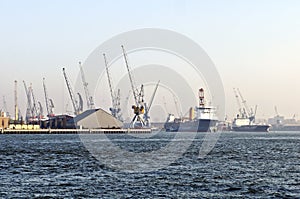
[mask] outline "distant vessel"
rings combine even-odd
[[[239,89],[235,90],[234,88],[235,97],[236,97],[239,108],[239,114],[237,114],[237,116],[234,120],[231,128],[233,131],[250,132],[268,132],[271,126],[272,125],[266,124],[255,124],[255,118],[257,107],[256,105],[255,110],[255,111],[249,109],[246,102],[240,92]],[[243,104],[244,107],[242,107],[242,105],[240,104]],[[241,98],[241,103],[239,97]]]
[[[190,108],[190,117],[188,118],[180,117],[182,118],[175,118],[174,114],[169,114],[166,122],[164,125],[165,130],[168,132],[203,132],[216,131],[217,129],[217,123],[218,121],[215,114],[216,110],[214,107],[206,107],[204,104],[204,89],[202,88],[200,89],[199,90],[199,98],[200,102],[198,107],[192,108]],[[196,112],[196,117],[194,117],[194,116]]]
[[[288,118],[287,120],[284,116],[280,116],[278,113],[277,108],[275,105],[275,110],[276,116],[273,117],[268,119],[268,123],[272,125],[270,129],[270,131],[299,131],[300,133],[300,123],[299,119],[297,122],[296,117],[295,113],[292,118]]]
[[[255,124],[253,123],[254,117],[252,121],[251,119],[245,117],[241,118],[238,114],[237,118],[235,118],[232,125],[232,129],[233,131],[248,132],[268,132],[271,126],[272,125],[264,124]]]

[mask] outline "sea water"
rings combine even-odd
[[[112,168],[97,158],[86,148],[79,135],[0,135],[0,198],[129,198],[259,198],[300,198],[300,132],[272,132],[268,133],[224,132],[220,136],[212,150],[203,158],[199,158],[199,149],[205,136],[204,132],[197,134],[188,150],[175,161],[162,168],[145,172],[126,172]],[[123,150],[140,152],[145,151],[157,150],[176,138],[174,133],[161,133],[156,135],[136,139],[123,135],[114,135],[108,136],[116,145],[123,146]],[[127,157],[119,156],[118,161],[122,162]]]

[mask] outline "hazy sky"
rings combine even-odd
[[[226,111],[230,118],[238,111],[232,87],[239,87],[250,106],[258,105],[257,117],[267,117],[275,115],[273,106],[277,105],[280,114],[291,118],[295,113],[300,119],[300,84],[299,80],[300,72],[300,1],[296,0],[254,0],[248,1],[236,0],[202,1],[197,0],[181,1],[177,0],[153,1],[130,0],[124,1],[70,0],[58,1],[30,1],[0,0],[0,24],[1,28],[0,47],[0,64],[1,68],[0,89],[0,96],[6,96],[8,108],[12,113],[14,80],[19,80],[19,102],[24,113],[26,101],[22,81],[32,82],[36,97],[43,102],[42,77],[46,78],[49,95],[54,99],[57,113],[64,112],[68,97],[61,69],[66,66],[69,77],[75,82],[79,70],[78,61],[84,61],[96,47],[113,36],[128,31],[141,28],[160,28],[172,30],[185,35],[199,44],[207,53],[216,65],[224,85],[226,97]]]

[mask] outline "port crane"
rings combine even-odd
[[[255,108],[255,110],[254,112],[251,108],[250,110],[249,108],[246,101],[243,97],[239,89],[237,87],[237,93],[234,88],[235,93],[239,106],[242,107],[240,103],[239,102],[239,98],[238,98],[239,96],[244,107],[242,108],[244,109],[240,108],[240,114],[241,112],[242,116],[244,116],[248,118],[249,118],[250,122],[254,122],[257,109],[257,105]],[[241,111],[242,110],[244,111]]]
[[[38,101],[38,106],[39,104],[38,108],[39,106],[39,116],[38,114],[39,119],[42,119],[43,117],[43,109],[42,105],[40,101]]]
[[[49,99],[46,85],[45,80],[45,78],[43,78],[43,83],[44,93],[46,106],[48,117],[53,117],[54,115],[54,104],[52,100],[53,99]]]
[[[239,114],[242,118],[245,114],[245,111],[242,107],[239,97],[239,96],[236,89],[234,88],[233,87],[234,94],[237,102]]]
[[[79,100],[80,100],[78,104],[78,102],[75,97],[75,95],[68,79],[67,75],[65,71],[65,68],[63,68],[63,73],[65,80],[68,91],[70,96],[74,111],[75,116],[76,115],[80,114],[81,111],[82,113],[83,107],[82,98],[80,94],[78,92]]]
[[[15,122],[18,122],[19,120],[19,115],[18,100],[18,83],[16,79],[14,83],[14,85],[15,89],[14,87],[14,98],[15,108],[14,106],[15,110]]]
[[[30,88],[30,93],[32,97],[32,102],[33,102],[32,106],[33,112],[32,110],[33,114],[33,117],[36,118],[37,118],[38,114],[39,116],[39,111],[37,106],[37,102],[34,94],[32,85],[30,85],[29,90]]]
[[[122,114],[121,115],[120,100],[120,88],[116,93],[113,88],[113,83],[109,70],[109,68],[107,60],[105,53],[103,53],[104,62],[105,64],[106,70],[108,81],[111,97],[112,103],[112,107],[110,109],[112,115],[116,118],[121,121],[123,121]]]
[[[9,112],[8,112],[6,100],[4,95],[3,97],[3,112],[5,112],[7,116],[8,118],[9,116]]]
[[[31,84],[28,88],[25,82],[24,80],[23,82],[26,94],[27,100],[26,118],[26,121],[29,122],[31,120],[35,119],[42,114],[41,113],[40,107],[37,107],[37,104],[33,90],[32,86]]]
[[[145,126],[144,115],[145,111],[144,102],[144,89],[142,84],[140,90],[137,89],[130,67],[129,67],[127,54],[125,50],[123,45],[121,46],[128,74],[134,99],[135,105],[132,106],[132,108],[134,112],[134,116],[130,124],[130,127],[135,127],[136,123],[137,125],[137,122],[139,127],[143,127]]]
[[[85,93],[86,100],[88,109],[94,109],[95,107],[93,99],[94,98],[90,95],[88,87],[88,83],[86,81],[85,76],[82,65],[81,66],[81,62],[79,62],[79,64],[81,76],[82,81]]]
[[[157,90],[159,86],[160,81],[158,81],[155,87],[152,95],[149,102],[149,105],[147,105],[147,103],[143,104],[145,105],[145,110],[144,119],[146,126],[150,127],[151,126],[149,113],[153,103]]]
[[[25,81],[23,79],[23,82],[24,86],[27,99],[27,103],[26,116],[26,122],[30,122],[29,121],[33,116],[32,107],[31,96]]]

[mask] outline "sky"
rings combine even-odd
[[[124,32],[144,28],[160,28],[174,31],[186,36],[194,41],[202,47],[214,63],[219,73],[223,83],[225,93],[226,113],[229,118],[233,118],[238,109],[233,89],[238,87],[251,107],[258,106],[257,118],[267,118],[275,115],[274,106],[277,106],[279,114],[289,118],[295,114],[297,119],[300,119],[300,84],[299,80],[300,70],[300,2],[296,0],[228,0],[224,1],[220,0],[205,1],[193,0],[186,1],[182,0],[148,1],[135,0],[121,1],[87,0],[40,1],[36,0],[19,1],[13,0],[9,1],[0,0],[0,24],[1,28],[0,47],[0,65],[1,69],[0,88],[0,96],[5,96],[9,111],[13,113],[14,87],[14,80],[18,80],[19,106],[25,113],[26,99],[22,82],[24,79],[29,86],[31,82],[37,99],[43,102],[42,78],[46,78],[48,93],[54,101],[57,114],[72,108],[68,104],[68,96],[62,73],[62,67],[66,67],[69,78],[74,83],[79,75],[78,61],[85,61],[92,51],[98,46],[112,37]],[[1,108],[4,103],[0,100]]]

